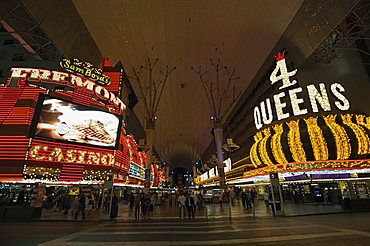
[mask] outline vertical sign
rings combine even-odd
[[[281,189],[279,181],[278,173],[276,172],[273,172],[269,173],[271,188],[271,193],[272,197],[273,207],[274,216],[280,216],[284,215],[283,202]]]

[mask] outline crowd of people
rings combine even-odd
[[[85,219],[86,215],[100,209],[101,206],[103,206],[103,212],[107,212],[110,206],[111,198],[109,192],[102,197],[99,192],[93,192],[85,195],[83,191],[81,191],[76,195],[70,195],[68,191],[60,191],[60,190],[49,194],[44,198],[43,208],[49,211],[61,212],[65,215],[71,214],[74,219],[78,219],[80,213],[83,221]],[[112,200],[112,204],[118,204],[118,199],[115,194]]]
[[[156,193],[146,193],[142,192],[134,194],[130,192],[128,200],[129,204],[131,210],[134,210],[135,218],[137,220],[139,220],[141,216],[145,219],[146,219],[153,215],[154,208],[155,206],[158,202],[158,198]]]
[[[204,208],[206,202],[217,204],[221,207],[226,203],[232,206],[236,204],[252,212],[258,203],[258,200],[262,199],[268,212],[275,213],[275,208],[270,189],[266,189],[264,193],[258,194],[255,188],[251,187],[242,189],[238,188],[214,191],[210,190],[157,191],[132,190],[128,189],[117,191],[117,194],[113,193],[112,199],[110,191],[102,194],[100,190],[92,190],[86,194],[81,188],[77,193],[70,193],[68,189],[61,187],[46,193],[43,203],[43,208],[48,211],[54,211],[66,215],[70,214],[72,218],[77,219],[80,217],[84,220],[86,216],[95,211],[99,210],[104,214],[111,214],[113,206],[117,217],[118,205],[119,199],[128,204],[133,216],[136,220],[145,219],[149,219],[156,211],[160,212],[163,209],[156,210],[157,206],[171,206],[174,213],[178,209],[178,216],[182,219],[188,217],[190,220],[205,213],[197,210]],[[339,199],[344,209],[351,209],[350,192],[345,188]],[[25,202],[23,198],[27,195],[19,191],[17,203],[17,206],[25,206]],[[7,206],[6,198],[9,196],[1,196],[0,202],[0,206]],[[295,198],[298,196],[293,188],[291,202],[298,203]],[[326,197],[324,192],[324,199],[326,205],[331,201]],[[120,192],[120,199],[116,196]],[[210,193],[212,198],[210,199]]]

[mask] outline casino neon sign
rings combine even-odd
[[[277,120],[283,120],[293,116],[299,116],[308,114],[309,110],[314,113],[321,111],[331,111],[333,107],[334,107],[341,111],[345,111],[349,110],[350,106],[349,100],[344,96],[345,88],[339,83],[335,82],[328,86],[323,83],[319,83],[318,88],[314,84],[308,85],[304,90],[302,87],[298,87],[285,91],[279,93],[272,96],[272,100],[268,98],[260,103],[260,105],[254,108],[254,121],[257,129],[261,129],[264,125],[268,125]],[[282,80],[282,84],[279,89],[283,89],[288,88],[296,84],[296,80],[289,79],[297,73],[297,69],[288,72],[284,55],[285,51],[279,53],[276,57],[276,66],[270,77],[271,85]],[[307,93],[311,107],[310,109],[303,106],[304,100],[301,94],[303,93]],[[290,101],[292,108],[292,112],[286,111],[287,103],[283,99]],[[328,90],[335,99],[331,104],[328,94]],[[276,119],[274,118],[273,109],[273,105],[276,113]]]
[[[115,158],[113,154],[98,152],[73,149],[62,150],[62,148],[57,147],[53,148],[43,145],[36,145],[31,147],[28,153],[29,159],[37,161],[45,161],[54,162],[83,164],[94,165],[104,165],[113,166],[115,163]]]

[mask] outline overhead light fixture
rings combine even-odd
[[[232,138],[227,138],[227,143],[223,145],[223,148],[228,152],[233,152],[240,148],[240,146],[238,146],[238,145],[234,143]]]

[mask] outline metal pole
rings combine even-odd
[[[219,179],[220,189],[223,191],[225,191],[225,179],[223,163],[223,150],[222,146],[223,140],[223,130],[220,122],[215,122],[214,125],[214,134],[217,152],[218,166]]]
[[[274,188],[272,184],[271,186],[271,190],[272,198],[273,206],[274,212],[273,210],[273,215],[276,216],[276,211],[277,213],[276,208],[276,202],[274,192]]]
[[[111,213],[112,203],[112,202],[114,190],[114,186],[113,185],[111,189],[110,202],[108,214],[110,220]]]
[[[285,213],[284,208],[284,204],[283,199],[282,192],[280,184],[279,183],[278,190],[279,190],[280,204],[282,215],[286,214]]]
[[[151,183],[150,178],[151,165],[153,152],[154,139],[155,123],[154,119],[148,119],[146,125],[146,144],[148,145],[149,149],[146,154],[147,154],[145,168],[145,180],[144,187],[146,188],[150,188]]]

